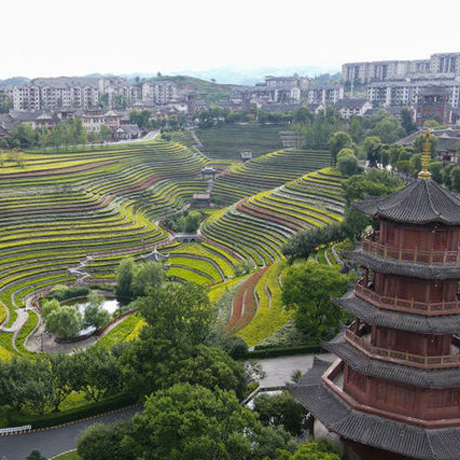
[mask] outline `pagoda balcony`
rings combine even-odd
[[[460,367],[460,356],[458,346],[452,345],[451,354],[436,356],[418,355],[407,352],[374,346],[370,341],[370,335],[360,336],[353,330],[356,325],[353,324],[345,330],[345,337],[346,341],[366,355],[371,358],[394,363],[399,364],[426,369],[439,369],[456,367]]]
[[[424,302],[416,301],[413,299],[407,299],[385,296],[377,293],[363,284],[363,280],[360,280],[355,286],[355,295],[364,300],[379,308],[415,314],[422,314],[428,316],[435,316],[453,314],[460,314],[460,301],[448,301],[436,302],[432,301]]]
[[[444,250],[427,250],[415,249],[397,248],[384,245],[379,242],[379,235],[377,231],[366,236],[363,240],[363,250],[371,254],[384,259],[391,259],[399,261],[430,265],[451,265],[460,263],[460,251]]]

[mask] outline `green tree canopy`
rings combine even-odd
[[[203,387],[186,384],[178,384],[166,390],[158,391],[147,399],[143,413],[135,415],[133,419],[133,431],[124,438],[123,445],[139,456],[146,460],[166,459],[171,460],[221,460],[238,459],[257,460],[262,458],[266,452],[266,444],[277,440],[275,445],[271,444],[270,449],[282,448],[288,446],[292,447],[289,436],[274,436],[275,431],[266,432],[253,411],[241,405],[233,393],[217,389],[213,391]]]
[[[336,165],[338,153],[345,148],[349,149],[352,148],[353,142],[351,136],[347,132],[341,131],[337,131],[331,134],[329,138],[328,143],[329,150],[331,154],[331,159],[332,165]]]
[[[298,328],[315,338],[325,338],[330,337],[337,333],[342,316],[341,310],[333,306],[330,300],[331,296],[339,297],[347,291],[348,279],[334,267],[323,265],[312,262],[290,266],[283,278],[282,299],[288,308],[295,308],[295,321]]]

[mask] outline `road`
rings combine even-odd
[[[97,422],[110,423],[119,420],[129,418],[139,409],[133,408],[102,416],[94,419],[73,424],[65,427],[46,430],[28,434],[0,437],[0,458],[10,460],[24,460],[30,453],[34,449],[38,449],[42,455],[48,458],[52,457],[76,447],[76,439],[80,433],[89,426]]]
[[[284,386],[286,382],[289,382],[294,371],[299,370],[304,373],[312,366],[314,356],[319,356],[322,360],[334,362],[335,356],[330,354],[311,354],[307,355],[263,359],[256,360],[261,364],[267,376],[261,381],[260,386],[262,388],[270,388]]]
[[[75,448],[78,435],[89,426],[97,422],[110,423],[118,419],[131,417],[137,409],[129,409],[124,411],[100,417],[96,419],[73,424],[65,427],[47,430],[29,434],[0,437],[0,460],[4,455],[7,460],[24,460],[33,449],[37,449],[46,457],[51,457]],[[305,372],[312,366],[314,355],[306,355],[257,360],[261,365],[267,376],[261,381],[261,388],[270,388],[282,386],[289,381],[293,372],[298,369]],[[332,362],[335,357],[330,354],[320,354],[321,358]]]

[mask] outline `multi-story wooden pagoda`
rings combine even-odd
[[[352,314],[356,319],[345,332],[323,346],[339,358],[332,364],[316,359],[313,367],[291,391],[299,402],[329,431],[339,436],[350,457],[364,460],[427,459],[460,460],[460,335],[460,229],[460,199],[431,180],[428,166],[430,159],[428,140],[423,153],[423,168],[417,180],[389,196],[376,198],[369,197],[353,206],[380,221],[380,229],[364,238],[362,247],[347,254],[348,258],[363,268],[363,276],[352,291],[333,302]]]

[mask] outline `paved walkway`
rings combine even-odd
[[[0,437],[0,458],[6,457],[7,460],[24,460],[30,453],[34,449],[39,450],[41,454],[48,458],[72,449],[76,448],[76,440],[80,433],[89,426],[97,422],[110,423],[117,420],[129,418],[140,409],[132,408],[123,411],[99,417],[95,419],[73,424],[65,427],[47,430],[28,434]]]
[[[266,377],[261,381],[260,388],[270,388],[284,386],[286,382],[291,381],[291,377],[294,371],[299,370],[303,373],[310,369],[313,363],[314,356],[319,356],[322,360],[334,362],[335,356],[331,354],[309,354],[298,356],[284,357],[256,360],[261,364],[263,369],[266,373]]]

